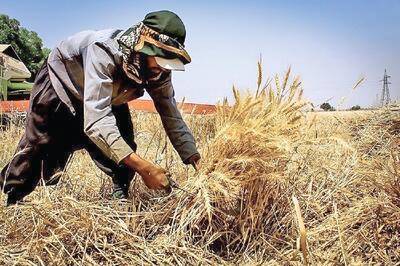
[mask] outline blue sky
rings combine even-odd
[[[178,101],[185,96],[188,102],[214,103],[226,96],[230,96],[232,84],[242,89],[254,89],[257,75],[256,63],[261,53],[263,59],[265,75],[282,74],[291,65],[293,73],[302,77],[306,97],[317,105],[332,97],[330,103],[338,107],[348,107],[354,105],[370,106],[376,102],[376,98],[382,87],[381,81],[385,67],[392,77],[390,86],[392,98],[400,99],[400,1],[369,0],[345,1],[199,1],[126,1],[122,0],[102,1],[56,1],[0,0],[0,13],[6,14],[19,20],[24,27],[36,31],[43,40],[46,47],[52,48],[59,42],[70,35],[85,29],[126,28],[143,19],[145,14],[152,11],[166,9],[176,12],[184,21],[187,31],[186,46],[193,60],[184,73],[174,73],[174,85]],[[351,89],[360,76],[364,76],[366,80],[356,91]]]

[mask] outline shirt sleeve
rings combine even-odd
[[[103,47],[95,43],[87,47],[86,55],[83,59],[85,75],[84,90],[84,132],[102,151],[107,157],[119,164],[123,159],[133,152],[131,148],[123,139],[117,126],[115,117],[112,111],[112,107],[113,75],[116,67],[112,55],[107,52]]]
[[[171,73],[165,73],[160,82],[153,84],[149,84],[147,90],[153,101],[157,111],[159,114],[164,128],[172,144],[184,163],[189,164],[188,159],[193,155],[198,153],[193,135],[184,121],[179,110],[178,110],[174,96],[174,91],[171,80]]]

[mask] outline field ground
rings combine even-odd
[[[183,165],[165,135],[157,115],[134,112],[135,133],[140,155],[168,169],[185,191],[175,190],[169,195],[148,190],[137,177],[130,188],[131,199],[127,204],[109,200],[111,189],[110,179],[100,172],[83,151],[76,152],[58,184],[52,187],[39,187],[26,199],[26,203],[11,207],[0,206],[0,263],[4,265],[126,265],[138,264],[175,265],[223,264],[272,265],[395,265],[400,263],[400,165],[399,154],[400,112],[396,110],[304,113],[300,90],[295,79],[284,95],[286,83],[279,88],[269,88],[257,96],[241,94],[235,90],[235,102],[232,108],[220,107],[215,115],[184,115],[193,132],[203,157],[199,173]],[[23,128],[10,125],[0,133],[0,168],[10,160]],[[299,201],[297,212],[293,197]],[[1,200],[6,201],[2,193]]]

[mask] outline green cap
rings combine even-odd
[[[186,35],[186,30],[184,25],[181,19],[173,12],[164,10],[162,11],[152,12],[146,15],[142,23],[147,26],[161,34],[164,34],[170,37],[176,39],[183,46],[185,41]]]
[[[174,13],[170,11],[158,11],[147,14],[142,22],[146,26],[151,30],[159,34],[150,34],[151,38],[145,38],[143,46],[136,50],[147,55],[160,57],[168,59],[172,59],[177,58],[181,60],[183,64],[187,64],[191,62],[191,59],[184,47],[184,44],[186,36],[186,29],[181,19]]]

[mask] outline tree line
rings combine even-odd
[[[44,61],[48,56],[51,50],[43,46],[43,42],[36,32],[27,29],[21,26],[19,21],[8,16],[0,13],[0,44],[11,44],[11,45],[32,74],[30,80],[33,80]]]

